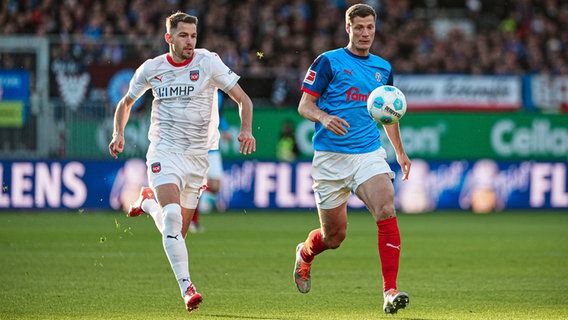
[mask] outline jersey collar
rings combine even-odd
[[[194,54],[191,58],[184,61],[180,63],[175,62],[170,55],[171,54],[166,54],[167,61],[173,66],[176,67],[182,67],[187,65],[192,61]]]
[[[370,54],[366,56],[361,56],[353,54],[347,47],[345,47],[343,48],[346,53],[352,57],[355,58],[363,60],[369,59],[370,55]]]

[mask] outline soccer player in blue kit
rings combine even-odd
[[[346,47],[326,52],[317,57],[308,70],[302,85],[303,93],[297,111],[305,118],[315,123],[315,133],[313,138],[314,154],[312,165],[313,188],[320,221],[320,228],[311,231],[306,240],[297,246],[294,279],[298,290],[303,293],[309,292],[311,285],[311,266],[315,256],[328,249],[337,249],[346,237],[347,221],[347,200],[352,191],[363,201],[374,217],[378,230],[378,250],[381,262],[384,298],[384,312],[392,315],[409,304],[409,294],[397,291],[397,279],[401,244],[394,204],[394,187],[392,181],[395,175],[385,160],[386,152],[382,147],[376,122],[369,116],[366,106],[367,95],[377,86],[394,84],[391,63],[369,52],[375,36],[376,13],[370,5],[356,4],[347,9],[345,19],[349,42]],[[411,163],[403,148],[398,123],[384,126],[403,174],[402,180],[408,180]]]

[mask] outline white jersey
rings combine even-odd
[[[235,86],[240,77],[230,70],[222,61],[218,55],[205,49],[195,49],[192,59],[182,64],[175,63],[167,53],[144,62],[136,71],[130,83],[128,96],[135,100],[141,97],[151,87],[154,99],[152,104],[151,121],[148,137],[150,141],[148,154],[158,151],[165,151],[195,154],[205,154],[211,149],[218,148],[219,136],[218,89],[228,92]]]

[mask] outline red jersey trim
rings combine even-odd
[[[302,91],[307,93],[311,95],[319,98],[322,95],[309,89],[305,87],[302,87],[301,89]]]
[[[193,54],[191,58],[184,61],[185,62],[177,63],[175,62],[170,55],[171,54],[167,54],[166,56],[167,60],[172,66],[177,67],[182,67],[187,65],[192,61],[193,57]]]

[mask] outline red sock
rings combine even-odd
[[[191,222],[197,224],[199,223],[199,208],[198,210],[199,203],[195,209],[194,213],[192,217]]]
[[[309,233],[307,240],[305,242],[303,250],[300,252],[301,256],[305,263],[311,263],[316,255],[328,249],[328,247],[323,243],[322,238],[321,229],[315,229]]]
[[[392,288],[396,289],[396,283],[399,266],[400,250],[401,240],[396,217],[388,219],[380,221],[376,223],[378,227],[378,249],[380,257],[382,269],[383,283],[384,291],[388,290]]]

